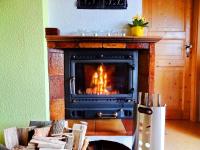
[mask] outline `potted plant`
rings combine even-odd
[[[132,24],[129,24],[129,25],[131,29],[131,34],[134,36],[143,36],[144,34],[144,28],[147,27],[147,26],[149,22],[147,22],[145,18],[137,15],[138,16],[133,17],[132,20]]]

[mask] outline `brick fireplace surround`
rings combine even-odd
[[[104,48],[108,51],[111,49],[119,49],[138,50],[138,91],[153,93],[154,91],[154,85],[155,63],[155,43],[162,39],[159,37],[137,37],[127,36],[123,37],[117,36],[104,36],[97,37],[91,36],[65,36],[59,35],[59,29],[46,29],[46,36],[48,48],[48,60],[49,70],[50,92],[50,116],[51,120],[65,119],[64,86],[64,51],[75,48],[83,51],[88,48],[94,48],[98,50]],[[122,119],[124,120],[116,119],[111,119],[107,120],[103,119],[98,119],[94,120],[86,120],[88,123],[88,130],[87,135],[133,135],[133,121],[130,119]],[[69,124],[73,124],[79,120],[69,120]]]

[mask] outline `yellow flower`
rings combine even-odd
[[[140,17],[141,16],[137,15],[135,16],[131,19],[136,20],[137,19],[138,21]]]
[[[137,15],[132,18],[134,20],[141,20],[145,22],[147,20],[145,18],[137,14]]]
[[[142,21],[145,22],[146,22],[146,20],[143,16],[142,18]]]

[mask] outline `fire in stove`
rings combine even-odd
[[[93,73],[90,85],[90,87],[86,89],[86,94],[101,95],[106,95],[117,94],[120,92],[116,90],[111,89],[113,88],[112,87],[109,76],[108,75],[107,71],[104,65],[99,65],[96,71]]]

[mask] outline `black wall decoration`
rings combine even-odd
[[[127,9],[128,3],[127,5],[127,0],[77,0],[77,8],[80,9]]]

